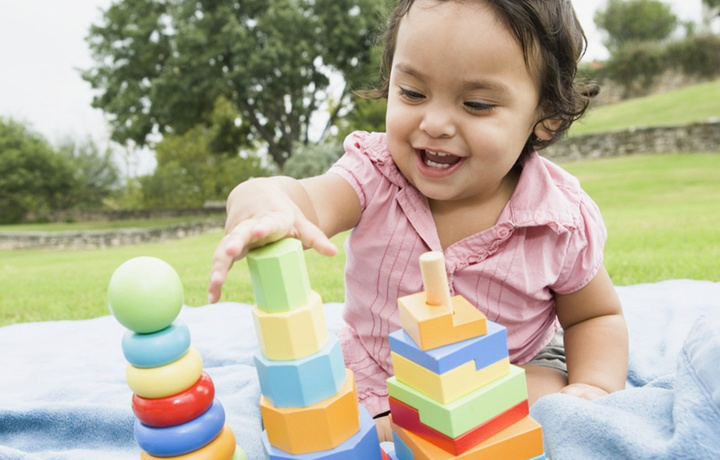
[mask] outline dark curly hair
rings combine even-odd
[[[576,16],[570,0],[435,0],[440,1],[481,2],[491,8],[516,39],[522,50],[529,73],[538,79],[540,86],[538,106],[544,115],[540,122],[553,119],[558,125],[550,139],[544,141],[531,134],[518,160],[520,165],[532,151],[545,148],[563,137],[571,125],[585,113],[591,100],[600,92],[597,84],[580,82],[576,78],[578,62],[586,50],[587,41],[583,29]],[[408,12],[415,0],[398,0],[398,4],[388,18],[383,37],[385,45],[380,72],[380,88],[362,93],[367,97],[379,99],[388,97],[390,76],[400,21]]]

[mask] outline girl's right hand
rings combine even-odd
[[[233,193],[228,200],[228,217],[226,223],[226,234],[221,240],[214,254],[208,292],[208,299],[211,304],[220,300],[222,286],[226,281],[228,273],[235,261],[242,259],[249,250],[288,237],[298,238],[305,248],[312,248],[324,255],[331,256],[337,254],[337,248],[317,226],[308,219],[300,209],[289,197],[264,195],[261,201],[265,210],[248,213],[246,208],[256,208],[259,204],[257,200],[247,199],[241,202],[237,199],[238,194]]]

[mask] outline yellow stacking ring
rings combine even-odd
[[[128,384],[135,394],[144,398],[162,398],[177,394],[191,387],[202,375],[203,364],[201,355],[192,345],[183,356],[170,364],[153,368],[139,368],[129,364],[126,369],[126,378]]]
[[[222,431],[217,438],[207,445],[198,450],[183,455],[172,457],[175,460],[233,460],[236,449],[236,440],[234,435],[229,426],[225,424]],[[140,460],[167,460],[167,457],[159,457],[153,456],[141,450]]]

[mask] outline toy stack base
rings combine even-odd
[[[389,339],[395,375],[387,380],[395,451],[388,454],[391,458],[401,460],[491,459],[514,460],[543,459],[544,451],[541,426],[529,416],[528,394],[524,369],[510,364],[505,327],[488,320],[478,309],[459,296],[449,297],[444,260],[441,253],[427,253],[420,260],[425,288],[442,292],[422,292],[397,299],[402,328],[390,334]],[[439,279],[427,279],[428,275]]]
[[[246,258],[249,267],[256,303],[252,311],[259,345],[255,359],[261,390],[260,410],[265,429],[262,434],[263,446],[269,460],[297,459],[352,460],[379,460],[383,458],[374,421],[364,408],[358,404],[354,375],[345,365],[338,339],[327,331],[321,297],[311,289],[304,258],[302,244],[297,239],[284,239],[250,251]]]
[[[127,361],[126,380],[133,393],[132,408],[136,418],[133,431],[143,459],[224,460],[246,460],[245,452],[236,444],[235,436],[227,424],[223,406],[215,397],[215,388],[211,377],[203,371],[202,357],[191,344],[190,331],[184,323],[176,320],[183,303],[182,285],[176,272],[166,263],[158,259],[147,257],[138,257],[124,262],[113,274],[108,289],[108,298],[111,311],[117,320],[128,329],[122,340],[123,353]]]

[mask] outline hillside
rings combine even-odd
[[[656,126],[685,124],[715,118],[720,118],[720,80],[716,80],[660,94],[625,101],[613,104],[592,108],[584,118],[574,124],[568,135],[573,136],[619,130],[635,127]]]

